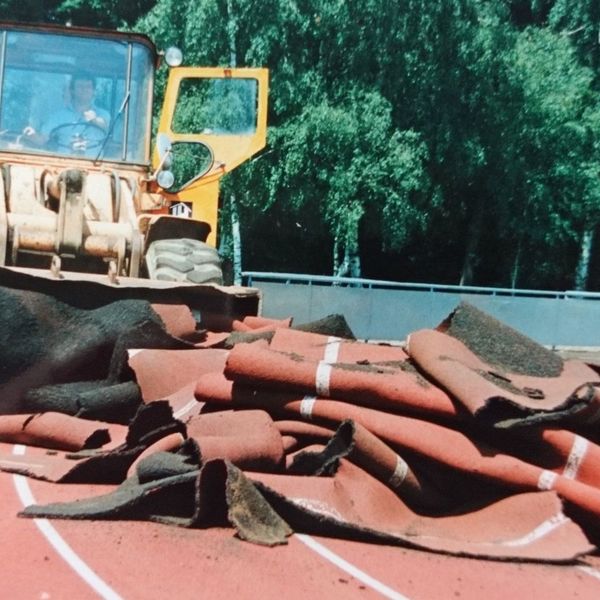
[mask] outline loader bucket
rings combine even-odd
[[[242,319],[246,316],[260,314],[261,297],[259,289],[239,286],[221,286],[210,284],[199,285],[188,283],[161,281],[126,277],[110,278],[106,275],[70,272],[55,274],[49,270],[14,267],[0,267],[0,287],[44,293],[70,305],[85,309],[96,308],[117,300],[132,299],[145,300],[152,303],[169,304],[178,304],[188,306],[196,318],[199,328],[215,331],[229,331],[233,320]]]

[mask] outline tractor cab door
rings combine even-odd
[[[264,69],[238,69],[178,67],[170,70],[158,132],[167,136],[172,144],[173,169],[176,181],[173,187],[180,188],[218,178],[241,164],[265,146],[266,138],[268,84],[268,71]],[[154,167],[160,162],[160,152],[154,152]]]
[[[153,165],[156,170],[166,169],[172,173],[172,184],[167,177],[165,185],[158,180],[159,186],[169,205],[168,212],[174,216],[191,218],[209,225],[210,233],[206,241],[211,245],[216,245],[219,196],[219,179],[262,149],[266,143],[268,85],[268,70],[257,68],[242,69],[175,67],[170,70],[158,131],[157,142],[153,157]]]

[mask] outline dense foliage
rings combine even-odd
[[[235,197],[241,220],[245,269],[348,274],[379,278],[520,287],[600,289],[600,32],[600,3],[596,0],[396,0],[143,0],[127,3],[104,0],[24,1],[0,1],[4,13],[16,19],[50,20],[135,29],[147,32],[161,48],[174,43],[183,49],[188,64],[266,66],[271,70],[269,148],[226,180],[224,198]],[[224,201],[222,233],[227,237],[231,207]]]

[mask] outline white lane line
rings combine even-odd
[[[576,568],[590,576],[600,580],[600,571],[592,567],[585,566],[581,566]]]
[[[106,600],[122,600],[122,597],[105,582],[79,557],[47,519],[40,519],[36,518],[32,520],[55,550],[80,577],[102,598]],[[14,474],[13,481],[19,498],[24,507],[37,503],[25,476]],[[13,448],[13,455],[25,455],[25,446],[16,444]]]
[[[199,404],[197,400],[193,400],[189,401],[186,405],[177,410],[173,415],[176,419],[179,419],[184,416],[189,412],[195,407],[198,407]]]
[[[350,575],[384,596],[393,600],[409,600],[407,597],[387,586],[361,570],[318,542],[310,536],[305,534],[295,534],[294,537],[298,539],[312,550]]]
[[[544,521],[527,534],[519,538],[499,542],[501,546],[516,547],[529,545],[542,538],[569,522],[569,520],[561,511],[559,513]]]

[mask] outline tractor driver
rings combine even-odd
[[[95,86],[95,79],[92,74],[85,72],[78,72],[72,76],[69,86],[70,101],[62,108],[53,113],[42,125],[38,133],[32,126],[25,127],[23,133],[31,143],[37,146],[43,146],[49,143],[51,147],[60,150],[70,150],[74,152],[83,154],[100,146],[106,135],[110,119],[109,113],[94,104]]]

